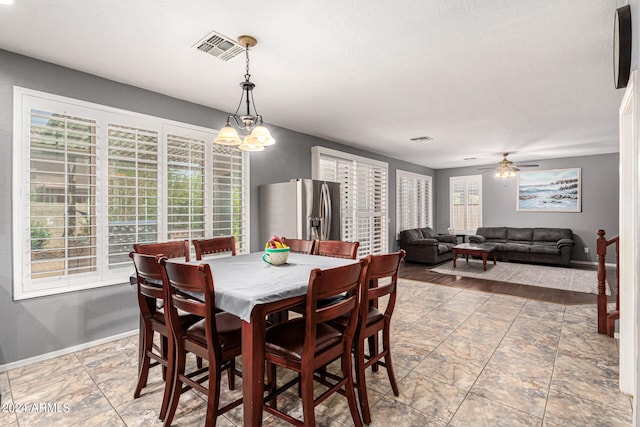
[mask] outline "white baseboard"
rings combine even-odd
[[[596,266],[598,265],[597,261],[585,261],[573,260],[569,263],[573,264],[588,265],[592,265]],[[605,265],[606,267],[615,268],[617,264],[613,263],[605,263]]]
[[[0,373],[13,369],[29,365],[30,364],[47,360],[92,347],[138,334],[140,330],[136,329],[133,330],[107,337],[93,341],[62,349],[40,355],[25,359],[20,360],[2,365],[0,365]]]

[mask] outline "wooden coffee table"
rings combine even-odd
[[[493,253],[493,261],[495,266],[497,259],[497,245],[492,243],[464,243],[456,245],[452,248],[453,262],[453,267],[456,268],[456,261],[458,254],[465,255],[467,263],[469,255],[474,256],[481,256],[483,261],[483,270],[486,271],[487,267],[487,260],[490,254]]]

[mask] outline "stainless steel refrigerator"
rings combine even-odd
[[[288,238],[306,239],[341,240],[340,187],[339,183],[307,179],[295,179],[287,182],[263,185],[259,187],[259,220],[261,244],[265,244],[272,235]]]

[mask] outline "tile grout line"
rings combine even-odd
[[[74,352],[73,354],[89,377],[97,389],[102,395],[117,416],[122,422],[123,426],[127,427],[126,423],[120,414],[109,399],[104,392],[96,382],[94,378],[86,367],[82,361],[78,356],[78,352]]]
[[[508,329],[507,329],[491,354],[487,361],[482,368],[480,372],[476,377],[473,383],[469,389],[466,393],[462,401],[450,419],[447,423],[447,426],[449,426],[451,422],[455,417],[463,403],[466,401],[473,388],[491,360],[497,350],[512,327],[514,322],[522,312],[524,308],[530,300],[528,298],[524,298],[525,302],[520,308],[517,314],[511,322]],[[485,397],[486,399],[498,404],[509,408],[529,415],[534,416],[533,414],[529,414],[526,412],[516,408],[514,408],[501,402],[497,402]],[[484,303],[475,311],[477,312]],[[488,301],[493,298],[493,294],[492,297],[487,300]]]

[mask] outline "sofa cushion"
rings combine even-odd
[[[427,238],[429,239],[418,239],[411,242],[412,245],[419,246],[438,246],[439,242],[435,239]]]
[[[469,235],[468,238],[469,242],[472,243],[482,243],[486,242],[486,238],[484,236],[478,235]]]
[[[417,229],[412,229],[408,230],[405,230],[401,232],[401,240],[403,240],[407,242],[411,242],[415,240],[421,240],[422,238],[422,233]]]
[[[538,241],[551,241],[556,242],[562,239],[572,239],[573,237],[572,231],[570,229],[554,228],[533,228],[533,240],[537,242]]]
[[[520,241],[522,240],[509,240],[508,243],[522,244],[526,245],[530,245],[534,243],[528,240]]]
[[[478,227],[476,234],[484,236],[488,240],[501,240],[506,241],[507,237],[507,227]]]
[[[533,237],[533,228],[513,228],[509,227],[507,230],[507,239],[510,241],[531,241]]]
[[[529,244],[525,244],[513,243],[510,242],[508,243],[503,244],[501,250],[505,252],[515,252],[528,253],[530,252],[530,248],[534,247],[533,246]]]
[[[437,235],[436,234],[432,228],[428,227],[423,227],[425,228],[420,228],[419,230],[421,233],[423,238],[433,238]]]
[[[575,243],[574,242],[572,239],[560,239],[556,244],[557,247],[559,248],[567,246],[569,247],[573,247]],[[552,242],[548,242],[551,244],[552,244]]]
[[[535,244],[531,246],[530,247],[530,252],[532,253],[545,254],[550,254],[557,255],[560,251],[558,247],[546,245],[541,245]]]
[[[440,255],[447,252],[450,252],[454,244],[448,243],[439,243],[438,246],[438,254]]]

